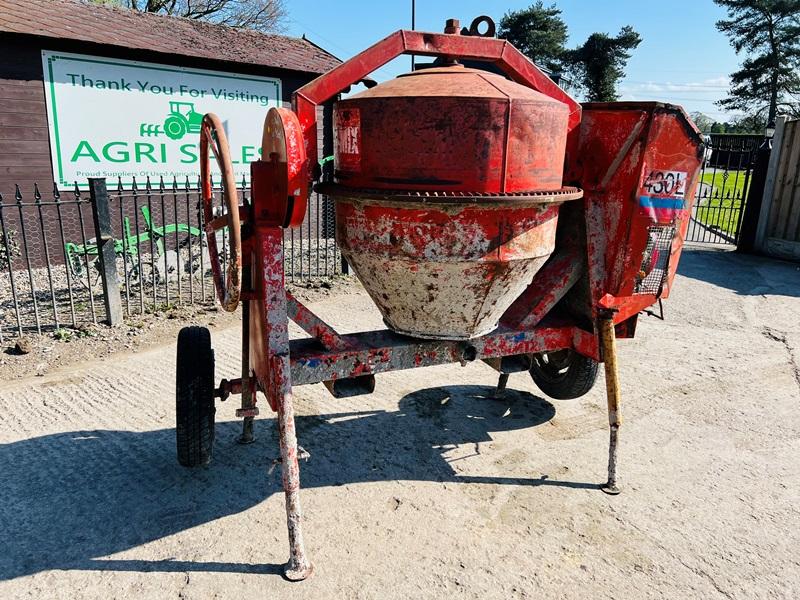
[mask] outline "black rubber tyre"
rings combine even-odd
[[[567,349],[554,352],[535,354],[533,358],[533,366],[530,370],[530,374],[534,382],[540,390],[553,399],[564,400],[579,398],[589,392],[595,384],[598,372],[598,363],[592,359],[579,354],[571,349]]]
[[[214,359],[209,330],[203,327],[192,326],[183,328],[179,333],[177,345],[176,390],[176,433],[178,462],[185,467],[193,467],[207,465],[211,460],[215,426],[214,421],[215,412],[214,397]]]

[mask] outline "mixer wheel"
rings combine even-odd
[[[176,431],[178,462],[183,466],[190,467],[207,465],[211,459],[214,436],[214,418],[215,414],[214,395],[214,359],[209,330],[203,327],[192,326],[183,328],[179,333],[177,346],[176,393]]]
[[[598,363],[592,359],[579,354],[570,348],[553,352],[546,352],[533,355],[533,365],[529,372],[534,382],[541,391],[552,398],[562,400],[574,399],[583,396],[591,390],[595,383],[598,372]]]

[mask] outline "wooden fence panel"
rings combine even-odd
[[[767,214],[762,214],[762,218],[766,217],[766,225],[761,243],[761,249],[768,254],[783,258],[800,259],[800,119],[783,122],[782,133],[772,152],[778,152],[776,160],[771,163],[766,192]]]

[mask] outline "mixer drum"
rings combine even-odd
[[[455,65],[413,72],[337,103],[334,109],[336,182],[317,188],[336,199],[337,240],[343,254],[393,330],[417,337],[443,339],[469,339],[491,332],[507,308],[522,294],[554,249],[559,204],[582,195],[578,189],[561,187],[569,112],[567,105],[494,74]]]
[[[359,276],[368,292],[381,311],[388,326],[395,331],[417,337],[444,339],[466,339],[490,333],[510,304],[522,293],[554,249],[558,209],[556,204],[529,202],[499,203],[495,205],[436,205],[417,203],[394,205],[372,200],[340,198],[337,202],[337,236],[342,253]]]
[[[479,193],[510,193],[561,188],[569,111],[567,105],[496,74],[456,65],[415,71],[338,102],[334,108],[336,181],[349,187],[402,190],[441,191],[465,191]]]

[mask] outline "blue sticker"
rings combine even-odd
[[[685,200],[678,198],[655,198],[647,196],[640,196],[639,201],[640,206],[644,208],[680,210],[685,209]]]

